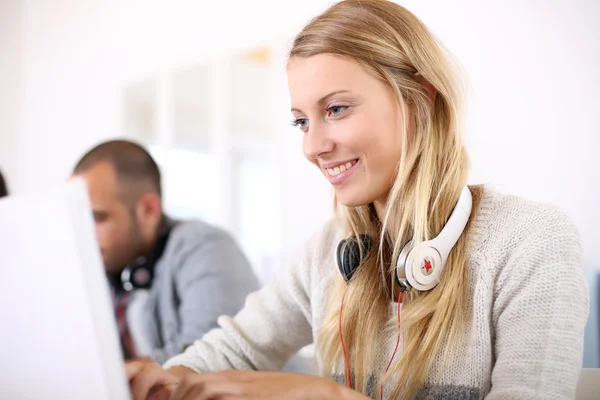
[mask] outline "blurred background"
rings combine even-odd
[[[236,236],[262,280],[266,280],[331,214],[331,190],[318,171],[304,160],[301,150],[302,133],[291,126],[285,69],[287,51],[294,35],[312,17],[332,3],[325,0],[184,1],[0,0],[0,166],[14,194],[38,191],[65,181],[78,158],[90,147],[112,137],[132,138],[148,146],[162,168],[167,212],[176,217],[198,217],[230,230]],[[467,136],[472,165],[471,182],[489,184],[505,192],[557,204],[570,213],[580,228],[594,302],[589,324],[594,342],[586,338],[586,365],[599,366],[597,284],[600,267],[600,167],[597,154],[600,149],[600,2],[596,0],[506,0],[501,2],[466,0],[408,0],[400,2],[424,21],[460,60],[470,83]]]

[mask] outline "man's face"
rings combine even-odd
[[[121,192],[123,188],[119,183],[114,167],[109,163],[103,162],[94,166],[80,175],[87,183],[89,194],[94,216],[96,231],[105,267],[106,273],[119,273],[138,255],[141,248],[141,237],[140,230],[135,217],[134,204],[127,205]]]

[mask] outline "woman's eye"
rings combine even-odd
[[[336,105],[335,106],[331,106],[327,108],[327,117],[336,116],[340,114],[349,107],[346,106]]]
[[[295,127],[299,127],[300,129],[304,131],[305,130],[308,128],[309,122],[307,118],[297,118],[293,120],[292,120],[291,124]]]

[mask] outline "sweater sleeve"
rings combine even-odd
[[[521,241],[516,246],[516,250],[506,257],[503,268],[496,277],[492,321],[494,325],[495,337],[494,343],[495,361],[492,373],[492,388],[486,399],[573,399],[582,365],[583,347],[583,336],[589,308],[589,293],[582,264],[582,253],[578,233],[570,219],[561,212],[551,207],[546,207],[531,216],[514,237]]]
[[[218,320],[219,327],[206,333],[202,339],[196,341],[181,354],[167,361],[163,367],[184,366],[198,372],[207,371],[217,371],[229,369],[248,370],[280,370],[299,349],[312,342],[310,294],[310,257],[306,252],[277,272],[270,283],[257,292],[252,293],[248,296],[242,309],[235,317],[221,316]]]

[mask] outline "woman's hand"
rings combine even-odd
[[[149,362],[133,361],[125,364],[126,373],[129,383],[131,395],[133,400],[168,400],[172,392],[174,387],[179,381],[178,377],[171,373],[166,371],[158,364],[154,362]]]
[[[287,373],[273,373],[249,371],[225,371],[214,373],[186,374],[175,388],[169,400],[253,400],[285,399],[290,400],[335,399],[350,399],[362,400],[367,398],[330,380],[313,376]]]

